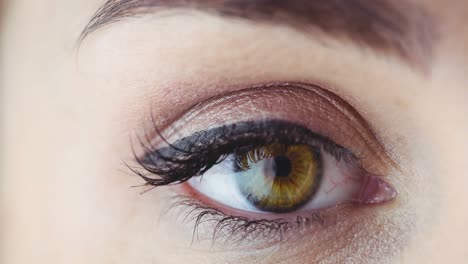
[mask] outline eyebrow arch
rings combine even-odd
[[[210,13],[226,17],[238,18],[256,22],[277,24],[290,26],[301,31],[313,34],[319,32],[324,33],[340,40],[350,40],[357,44],[385,54],[391,54],[401,59],[411,66],[427,69],[433,53],[433,46],[436,36],[433,18],[421,7],[413,3],[403,1],[383,0],[379,1],[365,0],[328,0],[324,1],[306,0],[167,0],[107,0],[96,12],[81,34],[79,44],[91,33],[104,26],[129,18],[147,15],[170,9],[191,9]]]

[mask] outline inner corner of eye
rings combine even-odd
[[[233,154],[208,170],[202,176],[190,179],[187,183],[195,193],[200,194],[211,204],[215,204],[220,207],[233,209],[237,212],[282,214],[287,213],[297,213],[323,210],[338,205],[349,202],[365,205],[382,203],[394,199],[397,193],[394,187],[389,184],[382,178],[340,165],[333,156],[325,153],[319,148],[314,148],[304,145],[272,144],[248,149],[242,152]]]

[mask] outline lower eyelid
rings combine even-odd
[[[192,201],[192,203],[218,212],[226,216],[234,216],[241,217],[252,220],[250,221],[261,220],[276,220],[280,219],[285,221],[288,223],[294,223],[298,217],[306,218],[312,215],[316,218],[318,215],[326,216],[333,212],[336,214],[343,208],[352,208],[356,210],[360,208],[366,207],[366,205],[378,204],[390,201],[396,197],[397,191],[389,184],[378,176],[366,175],[359,191],[354,198],[331,207],[317,210],[307,210],[291,212],[292,213],[279,214],[264,212],[255,212],[232,208],[215,201],[212,199],[197,191],[187,183],[182,184],[178,186],[173,186],[174,190],[177,194],[177,196]],[[325,221],[318,221],[323,223]]]
[[[253,221],[214,209],[191,197],[176,194],[169,202],[168,209],[163,216],[165,224],[169,230],[173,229],[174,235],[185,237],[185,241],[178,241],[177,247],[185,247],[204,251],[208,249],[217,256],[231,259],[234,254],[242,257],[241,263],[256,263],[260,259],[262,263],[294,263],[306,259],[308,263],[346,263],[350,261],[354,263],[365,263],[369,260],[375,260],[378,264],[382,260],[399,254],[406,243],[404,235],[408,227],[393,215],[374,207],[363,207],[347,204],[328,209],[319,215],[304,215],[298,218],[285,221],[276,218],[268,220]]]
[[[356,228],[368,220],[375,208],[365,208],[350,204],[344,204],[316,213],[304,214],[281,218],[269,215],[253,220],[238,214],[207,205],[198,198],[177,194],[172,199],[164,216],[176,220],[173,224],[182,225],[186,233],[191,236],[190,244],[207,242],[221,250],[241,250],[254,251],[258,249],[272,247],[283,244],[297,243],[305,239],[314,241],[319,245],[326,242],[325,238],[334,237],[335,245],[344,235],[343,231],[351,227]],[[371,228],[365,225],[358,228]]]
[[[222,204],[212,199],[197,191],[187,183],[182,183],[184,184],[172,187],[176,193],[176,197],[184,198],[204,207],[219,211],[224,215],[243,217],[252,220],[276,220],[281,219],[290,222],[295,222],[297,217],[304,217],[312,215],[323,214],[328,211],[339,211],[338,208],[357,208],[359,205],[352,201],[336,205],[332,207],[319,210],[286,213],[280,214],[265,212],[251,212],[240,209],[236,209]]]

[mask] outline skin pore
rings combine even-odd
[[[1,50],[4,124],[2,184],[1,263],[343,263],[463,263],[466,259],[468,208],[466,161],[468,153],[468,94],[466,73],[468,69],[468,33],[466,29],[468,6],[464,1],[401,1],[406,5],[422,9],[427,20],[409,19],[403,35],[395,37],[404,43],[405,52],[391,45],[379,50],[377,42],[357,41],[358,37],[334,30],[309,30],[283,22],[266,22],[262,19],[245,19],[238,15],[227,16],[204,8],[169,8],[114,22],[89,31],[77,47],[80,35],[102,2],[94,0],[36,1],[15,0],[3,2]],[[152,115],[159,126],[170,123],[194,104],[257,84],[290,81],[313,84],[331,91],[345,100],[365,118],[398,166],[384,176],[399,192],[393,202],[348,212],[333,228],[320,229],[279,245],[248,246],[241,250],[217,244],[212,248],[210,241],[193,242],[191,225],[177,220],[177,212],[163,213],[171,204],[171,197],[181,186],[159,188],[140,194],[148,188],[130,188],[145,183],[122,163],[133,161],[130,135],[151,125]],[[229,107],[217,120],[233,119],[234,114]],[[285,116],[294,114],[284,103]],[[194,122],[193,127],[205,127],[205,122]],[[394,15],[408,8],[392,8]],[[427,24],[435,31],[426,36]],[[245,114],[255,111],[247,107]]]

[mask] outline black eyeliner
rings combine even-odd
[[[347,149],[337,144],[328,138],[318,134],[300,125],[281,120],[270,119],[258,121],[248,121],[224,125],[210,129],[199,131],[170,143],[158,132],[157,145],[162,147],[155,148],[150,144],[140,140],[140,147],[144,150],[141,156],[135,155],[136,162],[140,165],[142,170],[130,168],[150,185],[161,186],[184,182],[192,177],[201,175],[212,167],[225,159],[229,155],[241,151],[274,143],[289,144],[302,144],[322,148],[336,159],[357,164],[358,160],[354,154]]]

